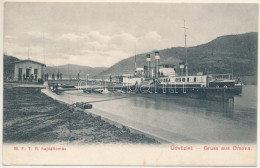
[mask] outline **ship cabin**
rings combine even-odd
[[[179,85],[187,87],[208,87],[209,85],[209,79],[207,75],[197,75],[195,76],[167,76],[158,78],[158,82],[163,85]]]
[[[144,76],[144,68],[136,68],[135,73],[136,78],[137,77],[141,77]]]
[[[197,73],[199,74],[192,76],[166,76],[158,78],[158,83],[164,85],[172,85],[190,87],[209,87],[220,88],[224,87],[225,88],[230,87],[234,87],[235,85],[235,80],[232,79],[230,74],[223,74],[205,75]]]
[[[175,76],[176,74],[176,69],[175,65],[169,64],[162,64],[160,65],[159,66],[159,75],[158,75],[159,77],[168,76]]]
[[[123,74],[123,86],[130,86],[138,84],[138,85],[142,83],[141,82],[145,79],[142,77],[137,77],[132,74]]]
[[[213,74],[209,76],[210,80],[209,87],[217,87],[215,88],[222,87],[234,87],[236,83],[237,82],[233,79],[233,75],[230,73],[226,73],[228,74]]]
[[[159,68],[160,75],[157,80],[157,83],[164,85],[181,85],[181,86],[185,85],[185,87],[205,87],[209,86],[209,79],[207,75],[203,75],[202,73],[198,73],[197,75],[191,76],[183,76],[184,73],[182,71],[180,76],[177,76],[176,70],[176,66],[175,65],[167,64],[163,64],[165,65],[160,65]],[[181,71],[183,68],[184,67],[181,67]]]

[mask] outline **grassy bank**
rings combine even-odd
[[[99,117],[88,114],[80,110],[72,110],[67,106],[58,102],[53,100],[40,92],[40,88],[17,88],[9,84],[5,84],[4,87],[3,132],[3,138],[4,142],[48,142],[46,143],[57,142],[82,143],[158,143],[157,141],[144,135],[145,134],[133,133],[124,127],[120,128],[103,120]]]

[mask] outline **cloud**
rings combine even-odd
[[[37,38],[42,38],[43,37],[43,33],[41,32],[25,32],[25,34],[27,34],[29,36]]]
[[[7,39],[16,39],[16,37],[9,35],[4,35],[4,38]]]
[[[117,34],[111,37],[109,42],[120,45],[123,45],[127,42],[131,44],[131,43],[135,43],[137,42],[137,38],[135,37],[131,34],[125,33],[121,33],[123,34]]]
[[[97,31],[91,31],[93,32],[89,32],[87,36],[88,36],[91,41],[106,42],[110,39],[110,36],[104,35]]]
[[[54,36],[50,34],[44,33],[44,37],[42,32],[26,32],[19,35],[18,40],[12,40],[9,38],[6,39],[5,44],[5,51],[9,51],[15,56],[27,58],[28,52],[27,54],[28,46],[31,53],[35,57],[31,57],[39,61],[43,60],[43,55],[45,55],[46,63],[51,65],[56,64],[66,64],[70,63],[82,65],[95,66],[110,66],[116,63],[121,60],[133,55],[135,50],[135,44],[138,49],[138,53],[148,52],[149,51],[163,48],[167,42],[167,40],[164,40],[161,35],[154,31],[148,32],[140,36],[136,36],[130,33],[105,34],[97,31],[92,31],[85,33],[75,33],[69,32]],[[25,38],[29,42],[27,43],[23,43]],[[54,60],[60,60],[57,62]]]
[[[168,38],[164,38],[159,34],[157,32],[151,31],[153,32],[148,32],[145,34],[139,37],[138,36],[137,45],[137,51],[140,53],[148,52],[150,51],[163,49],[171,46],[171,42]]]
[[[161,40],[161,36],[156,32],[149,32],[147,33],[141,38],[150,40],[155,41],[160,41]]]
[[[88,37],[87,36],[77,35],[73,33],[69,33],[67,34],[62,34],[60,38],[63,39],[67,40],[71,40],[74,41],[83,39],[88,40]]]
[[[5,52],[10,53],[20,58],[27,59],[27,48],[33,48],[32,51],[37,59],[41,59],[44,48],[46,59],[51,64],[61,64],[74,63],[82,65],[97,66],[110,66],[115,63],[134,54],[135,47],[136,45],[137,54],[170,47],[175,46],[183,46],[184,42],[184,37],[182,28],[183,22],[183,17],[187,20],[188,34],[188,46],[192,46],[204,43],[222,35],[244,33],[258,30],[258,4],[173,4],[137,3],[82,3],[68,4],[44,3],[40,4],[34,3],[9,3],[6,6],[5,15],[4,38]],[[183,12],[185,8],[185,15]]]

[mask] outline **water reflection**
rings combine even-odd
[[[189,139],[197,140],[205,142],[256,142],[256,110],[257,105],[256,86],[244,86],[242,95],[240,96],[225,95],[224,100],[221,95],[218,95],[219,100],[213,99],[198,99],[186,97],[168,95],[158,94],[123,94],[120,96],[126,96],[127,98],[109,101],[99,102],[93,103],[93,107],[106,112],[107,113],[122,117],[128,121],[128,124],[132,124],[133,127],[137,127],[141,130],[149,130],[152,134],[157,134],[161,137],[171,138],[173,141],[180,136]],[[116,95],[111,94],[101,95],[90,94],[92,95],[83,94],[80,96],[85,96],[84,99],[78,95],[74,98],[80,101],[88,101],[108,99],[113,99]],[[150,127],[163,130],[161,131],[150,129]]]
[[[224,101],[214,101],[197,99],[181,97],[174,97],[167,95],[150,95],[144,96],[140,95],[136,97],[133,97],[133,105],[139,107],[150,109],[160,110],[169,111],[173,111],[177,109],[182,107],[189,108],[194,108],[195,111],[197,109],[195,108],[204,109],[208,112],[210,112],[232,113],[234,110],[234,97],[228,99]]]
[[[205,101],[206,113],[204,114],[208,116],[211,115],[213,113],[218,113],[223,117],[232,119],[233,118],[234,110],[234,97],[232,98],[230,98],[226,101],[221,101],[223,102],[218,101],[214,102],[216,101]]]
[[[249,104],[255,104],[252,108],[252,106],[248,107],[249,102],[248,97],[256,97],[255,93],[254,95],[250,94],[254,90],[256,86],[245,86],[244,92],[243,92],[242,96],[237,96],[230,94],[225,94],[224,97],[221,95],[217,95],[216,97],[209,99],[198,99],[186,97],[177,96],[169,95],[156,94],[142,95],[135,96],[132,98],[133,102],[133,106],[148,109],[168,111],[173,113],[177,111],[184,113],[197,113],[194,115],[198,115],[198,113],[203,114],[208,117],[212,116],[217,116],[225,118],[240,120],[245,119],[241,117],[234,117],[234,115],[241,115],[240,111],[245,111],[247,112],[242,112],[244,117],[247,113],[251,113],[249,114],[256,113],[256,98],[253,103],[251,100]],[[236,109],[237,113],[233,113]],[[249,118],[253,119],[251,116]]]

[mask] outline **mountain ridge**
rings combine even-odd
[[[57,74],[58,72],[63,74],[64,79],[65,78],[72,77],[74,78],[78,76],[78,73],[81,77],[88,74],[89,77],[93,77],[107,69],[107,67],[95,67],[85,66],[73,64],[66,64],[64,65],[54,66],[50,66],[46,67],[46,73],[53,74],[51,73]]]
[[[191,47],[187,47],[188,54],[189,72],[192,74],[196,74],[197,72],[210,73],[229,73],[233,70],[235,76],[255,76],[257,73],[257,68],[258,36],[258,32],[248,32],[250,33],[226,35],[218,37],[207,43],[196,46]],[[159,50],[160,60],[161,64],[174,64],[178,66],[179,63],[185,61],[185,47],[172,47],[165,49]],[[134,73],[134,65],[135,55],[120,61],[109,68],[105,71],[97,75],[98,77],[103,76],[110,75],[119,75],[123,73]],[[137,67],[142,67],[145,65],[146,53],[136,55],[137,61]],[[154,53],[151,53],[152,63],[154,60]]]
[[[79,72],[80,76],[88,74],[90,76],[88,77],[93,77],[101,72],[102,72],[108,68],[106,67],[95,67],[85,66],[73,64],[65,64],[67,65],[51,66],[47,66],[46,69],[46,73],[50,74],[49,75],[53,73],[56,75],[58,72],[63,74],[63,78],[70,78],[68,77],[76,78]],[[13,78],[14,70],[14,64],[12,63],[21,60],[13,56],[8,55],[4,55],[4,80],[8,80]]]
[[[234,72],[235,77],[241,76],[242,77],[251,76],[251,81],[255,84],[257,80],[258,46],[258,32],[251,32],[247,33],[234,35],[227,35],[218,37],[207,43],[196,46],[187,47],[188,55],[189,70],[190,74],[196,74],[197,72],[210,73],[227,73]],[[63,73],[63,77],[77,77],[78,73],[82,76],[89,74],[89,77],[101,78],[107,76],[121,75],[124,73],[134,73],[135,63],[134,65],[135,56],[131,56],[122,60],[121,60],[109,68],[105,67],[92,67],[73,64],[69,64],[57,66],[47,66],[46,72],[50,74],[59,72]],[[172,47],[160,50],[159,49],[160,61],[161,64],[174,64],[178,66],[179,63],[185,61],[185,47]],[[14,67],[12,63],[19,60],[18,58],[11,56],[4,55],[4,79],[12,78]],[[137,67],[144,67],[146,60],[146,53],[136,55]],[[154,66],[154,51],[150,52],[152,60],[152,66]]]

